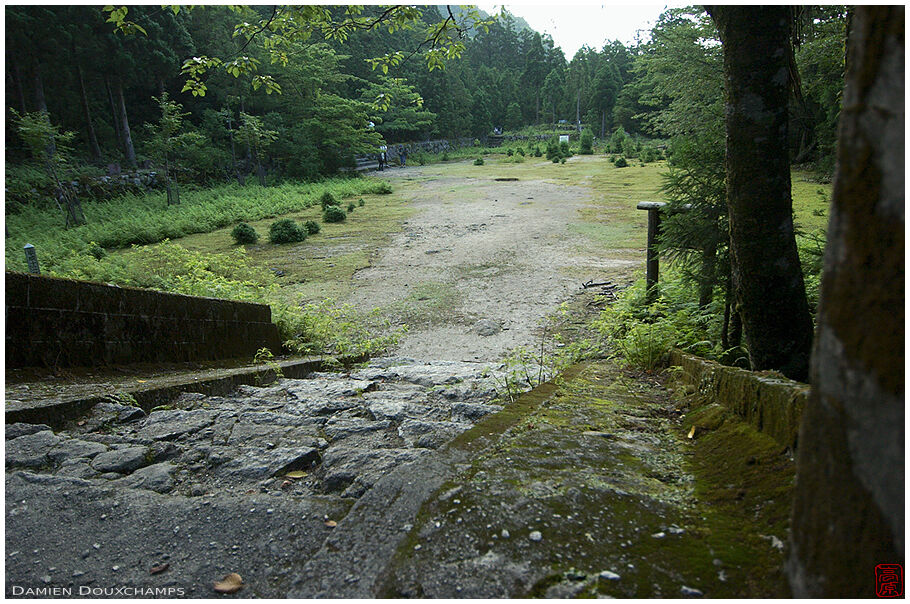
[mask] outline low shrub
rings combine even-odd
[[[323,221],[326,223],[338,223],[346,221],[347,214],[344,209],[338,206],[328,206],[323,213]]]
[[[476,166],[480,166],[484,165],[484,161],[482,157],[478,157],[478,158],[474,160],[473,164]]]
[[[593,140],[594,142],[593,134],[591,130],[586,128],[582,133],[580,139],[580,154],[589,155],[593,154]]]
[[[339,202],[331,192],[325,191],[320,198],[320,203],[323,210],[324,210],[330,206],[338,206]]]
[[[614,165],[619,168],[626,167],[629,165],[625,157],[624,156],[620,156],[615,160]]]
[[[510,148],[508,148],[507,151],[507,155],[508,157],[512,157],[514,154],[513,150]]]
[[[307,236],[307,231],[294,221],[290,219],[283,219],[275,222],[270,226],[269,233],[269,238],[272,243],[276,244],[291,243],[303,241]]]
[[[88,253],[97,260],[100,260],[107,256],[107,251],[102,247],[93,241],[89,243]]]
[[[367,192],[374,194],[391,194],[393,191],[391,184],[385,181],[380,181],[370,188]]]
[[[441,157],[441,161],[448,161],[449,159],[448,151],[444,151]]]
[[[259,236],[252,226],[244,222],[241,222],[235,226],[231,232],[231,235],[237,244],[253,244],[257,242],[259,238]]]
[[[321,228],[319,224],[315,221],[311,220],[307,220],[304,224],[304,228],[309,235],[314,235],[319,233]]]
[[[356,205],[352,202],[350,202],[347,207],[347,212],[350,213],[354,211],[356,207]]]
[[[520,156],[525,157],[526,154],[523,148],[519,147],[517,150],[517,152]]]
[[[535,145],[533,153],[534,157],[542,157],[543,154],[539,146],[540,145]]]
[[[357,205],[362,208],[365,204],[365,200],[362,198],[360,198]]]

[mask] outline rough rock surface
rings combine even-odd
[[[500,407],[490,403],[496,393],[490,367],[477,363],[385,358],[350,373],[316,373],[303,380],[283,379],[262,388],[242,386],[230,397],[183,394],[148,414],[132,407],[102,402],[67,429],[56,433],[45,425],[13,424],[6,428],[6,567],[7,595],[13,595],[13,588],[101,588],[136,585],[184,590],[157,595],[213,596],[211,583],[230,572],[239,572],[247,584],[242,596],[287,596],[298,569],[309,562],[333,533],[326,520],[342,521],[353,504],[379,482],[403,471],[382,492],[408,485],[421,475],[405,469],[423,459],[426,475],[418,480],[420,489],[429,489],[442,474],[436,449]],[[398,504],[374,497],[373,509],[384,515],[410,517],[423,500],[406,497]],[[168,571],[150,576],[150,568],[169,562]],[[387,561],[398,541],[389,540],[389,553],[375,562]]]

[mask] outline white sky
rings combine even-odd
[[[637,31],[643,30],[644,39],[659,15],[669,7],[685,6],[686,3],[624,5],[612,3],[571,0],[571,4],[558,4],[544,5],[522,2],[499,4],[478,4],[479,8],[489,13],[498,13],[502,5],[512,14],[523,17],[533,29],[541,33],[549,33],[557,46],[563,50],[567,60],[571,60],[578,49],[586,44],[595,49],[600,49],[606,41],[619,40],[627,45],[635,41]]]

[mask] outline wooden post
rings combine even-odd
[[[648,211],[647,259],[646,268],[646,300],[649,304],[655,302],[658,294],[659,256],[657,248],[657,242],[660,231],[660,211],[666,204],[663,202],[638,202],[637,209]]]

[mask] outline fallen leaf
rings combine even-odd
[[[145,383],[148,381],[146,380],[137,380],[138,383]]]
[[[691,429],[688,434],[688,438],[691,439],[693,439],[696,431],[696,427],[693,425]]]
[[[333,520],[326,520],[324,523],[326,527],[333,528],[337,526],[337,522]]]
[[[285,474],[286,478],[297,479],[302,478],[307,476],[307,472],[300,470],[294,470],[296,471],[291,471]]]
[[[285,489],[291,486],[292,485],[292,481],[288,480],[286,480],[281,483],[281,488],[284,489]]]
[[[224,577],[221,581],[216,582],[214,585],[214,590],[219,593],[230,594],[235,593],[243,588],[243,582],[241,576],[236,573],[230,573]]]
[[[155,566],[150,569],[150,574],[154,575],[159,574],[165,571],[169,568],[169,563],[166,562],[160,565]]]

